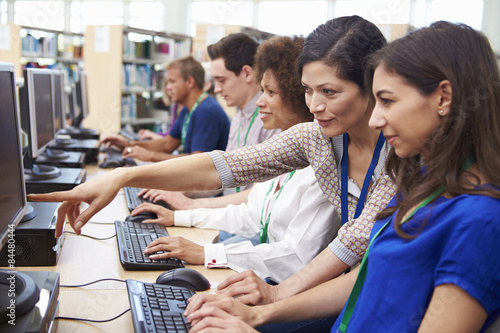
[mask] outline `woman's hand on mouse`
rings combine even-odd
[[[231,297],[235,297],[240,302],[244,304],[256,305],[260,305],[272,303],[278,300],[279,287],[270,285],[257,276],[254,271],[250,270],[245,271],[231,276],[218,285],[217,290],[217,294],[223,295],[227,295]]]
[[[56,237],[59,237],[62,233],[66,216],[69,223],[78,236],[81,232],[81,228],[98,212],[113,200],[122,186],[120,181],[121,167],[108,173],[104,176],[101,176],[77,186],[73,190],[40,194],[28,194],[28,200],[36,201],[62,202],[58,209],[56,228]],[[80,211],[80,205],[83,201],[90,205],[82,211]]]
[[[185,261],[191,264],[204,264],[205,255],[204,254],[204,247],[188,240],[182,237],[162,237],[151,242],[146,248],[144,252],[146,254],[155,253],[161,251],[166,251],[165,253],[150,255],[149,258],[152,259],[177,258]]]
[[[162,225],[166,227],[173,226],[174,224],[174,212],[159,205],[148,203],[143,203],[134,209],[131,213],[132,216],[145,212],[152,212],[157,215],[157,219],[147,219],[142,221],[142,223],[157,223]]]
[[[221,329],[225,332],[258,332],[250,326],[257,324],[259,316],[260,309],[244,305],[230,297],[223,295],[214,295],[206,293],[199,293],[190,298],[188,306],[184,314],[188,319],[191,324],[191,328],[190,332],[204,332],[210,328],[216,328]]]

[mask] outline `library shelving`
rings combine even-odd
[[[157,126],[159,120],[166,123],[168,119],[168,113],[161,111],[166,109],[162,102],[164,69],[163,65],[176,58],[189,55],[191,51],[191,37],[179,35],[120,26],[88,26],[85,33],[86,43],[84,57],[85,69],[89,78],[90,115],[86,126],[91,126],[99,128],[101,132],[113,134],[118,132],[122,126],[129,125],[139,127]]]
[[[66,76],[65,80],[68,85],[79,80],[79,73],[83,66],[83,52],[84,38],[83,34],[53,30],[35,27],[21,26],[19,32],[21,39],[21,57],[20,59],[22,66],[55,68],[64,71]]]

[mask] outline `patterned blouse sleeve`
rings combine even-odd
[[[290,171],[307,167],[309,163],[307,156],[307,148],[310,144],[310,135],[308,135],[308,123],[295,125],[287,130],[273,136],[267,140],[257,145],[243,147],[238,149],[227,152],[221,151],[216,151],[209,153],[221,177],[224,188],[229,187],[241,186],[270,179]]]
[[[363,210],[357,219],[352,219],[345,223],[338,232],[338,236],[329,246],[333,253],[342,261],[351,266],[355,265],[361,260],[365,253],[369,243],[369,238],[376,216],[381,210],[385,208],[396,192],[395,185],[384,170],[380,176],[372,186],[372,193],[365,205]]]

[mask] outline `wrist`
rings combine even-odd
[[[127,168],[123,167],[118,167],[108,174],[113,177],[113,178],[112,182],[120,187],[120,188],[125,187],[128,182],[132,177],[130,176],[128,171]]]
[[[255,327],[263,325],[267,323],[272,322],[271,321],[273,314],[273,306],[271,305],[258,305],[256,306],[250,307],[250,313],[248,317],[248,322],[247,322],[250,326]]]
[[[275,303],[287,297],[285,296],[284,296],[281,290],[280,285],[276,285],[271,287],[271,296],[270,303]]]

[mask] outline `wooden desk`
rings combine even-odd
[[[60,284],[65,285],[77,285],[105,278],[134,279],[153,283],[162,271],[127,271],[123,269],[119,261],[116,241],[116,237],[106,240],[96,240],[85,237],[68,234],[64,234],[65,238],[57,266],[23,267],[15,267],[21,271],[54,271],[60,273]],[[59,299],[59,311],[58,316],[86,318],[100,320],[114,317],[130,307],[125,283],[109,281],[105,281],[81,288],[60,288]],[[90,222],[82,230],[82,234],[103,238],[114,235],[115,231],[113,220],[123,220],[129,213],[122,190],[109,205],[93,217]],[[93,323],[62,320],[58,320],[56,332],[134,332],[130,312],[115,320],[105,323]],[[169,227],[168,231],[171,236],[181,236],[200,244],[210,243],[217,234],[217,230],[174,227]],[[185,265],[200,272],[210,281],[212,289],[235,272],[229,269],[208,269],[201,265]],[[87,181],[107,171],[92,165],[87,167]],[[67,225],[65,231],[72,231],[71,227]]]

